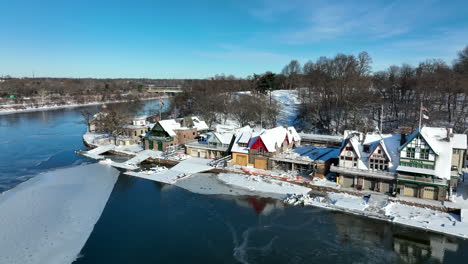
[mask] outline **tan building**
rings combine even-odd
[[[185,144],[186,148],[186,154],[187,154],[193,157],[208,158],[213,159],[220,158],[227,155],[230,150],[229,148],[234,137],[234,133],[229,132],[223,133],[211,132],[203,134],[199,137],[198,141],[187,143]]]
[[[300,137],[294,128],[295,127],[278,127],[266,130],[262,130],[258,132],[254,131],[248,126],[240,129],[237,134],[232,149],[233,164],[244,166],[251,166],[260,169],[272,169],[270,158],[282,152],[296,147],[300,145]]]

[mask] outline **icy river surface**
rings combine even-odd
[[[420,231],[370,219],[314,208],[285,207],[280,201],[245,194],[241,195],[215,194],[209,190],[192,191],[193,185],[187,188],[166,185],[120,174],[100,215],[101,210],[93,210],[93,219],[86,219],[89,227],[96,217],[95,225],[81,251],[74,263],[422,263],[464,263],[468,258],[468,241]],[[54,182],[52,177],[65,177],[78,167],[95,162],[74,154],[76,149],[84,149],[81,137],[86,128],[80,121],[79,108],[33,112],[0,116],[0,190],[5,198],[0,200],[0,208],[12,208],[11,204],[1,205],[12,200],[10,196],[24,197],[29,196],[20,192],[30,190],[31,195],[40,192],[27,185],[19,184],[53,169],[58,171],[48,176],[48,181]],[[54,190],[57,196],[53,210],[59,210],[63,200],[68,206],[67,195],[80,199],[91,200],[80,191],[95,190],[84,185],[77,191],[73,185],[57,184]],[[0,239],[6,236],[23,236],[27,243],[22,243],[22,237],[17,237],[12,240],[15,244],[8,244],[10,248],[34,245],[35,236],[27,235],[16,222],[17,233],[9,224],[0,226]],[[59,234],[69,234],[72,227],[76,234],[81,225],[68,226],[67,221],[60,221],[60,225],[53,222],[57,236],[50,236],[49,239],[63,239]],[[89,201],[75,200],[72,205],[76,207],[87,205]],[[66,220],[68,213],[80,218],[80,213],[71,211],[60,215]],[[51,259],[66,253],[51,250]],[[40,211],[31,209],[35,216],[43,221],[48,217],[40,217]],[[12,211],[0,211],[0,220],[4,219]],[[92,183],[101,184],[106,180],[99,180]],[[86,212],[86,208],[77,208],[82,212]],[[28,207],[24,201],[20,206]],[[51,245],[61,241],[50,241]],[[22,219],[25,223],[34,221]],[[99,107],[88,107],[95,110]],[[66,190],[56,188],[71,188]]]

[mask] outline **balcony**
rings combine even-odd
[[[381,179],[388,180],[396,180],[396,173],[381,171],[366,170],[351,168],[347,168],[339,166],[334,166],[333,164],[330,168],[330,171],[342,174],[348,175],[365,177]]]
[[[226,152],[228,148],[228,146],[223,146],[220,144],[215,145],[209,144],[204,141],[196,141],[194,142],[186,143],[185,146],[188,147],[200,149],[204,149],[211,150],[215,151]]]
[[[429,177],[417,176],[406,175],[402,174],[398,174],[397,180],[406,182],[424,184],[428,184],[442,186],[447,186],[447,180],[443,179]]]

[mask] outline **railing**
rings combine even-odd
[[[418,176],[412,176],[408,175],[398,174],[398,179],[401,180],[406,180],[425,183],[430,183],[440,185],[445,185],[447,184],[447,180],[428,177]]]
[[[333,172],[345,174],[350,175],[368,177],[385,179],[390,180],[395,180],[396,178],[396,173],[381,171],[364,170],[360,169],[352,168],[348,168],[339,166],[335,166],[333,164],[330,168],[330,171]]]

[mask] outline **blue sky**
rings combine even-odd
[[[204,78],[224,73],[244,77],[253,73],[269,71],[277,72],[292,59],[297,59],[302,63],[323,56],[332,56],[338,53],[356,54],[361,51],[367,51],[373,59],[373,71],[382,70],[393,64],[409,63],[415,65],[428,58],[442,58],[450,64],[458,51],[468,44],[468,4],[464,1],[438,1],[434,0],[404,1],[334,1],[296,0],[204,1],[145,1],[93,0],[61,1],[44,0],[40,1],[0,0],[0,75],[33,76],[71,77],[122,78],[128,77],[163,78]]]

